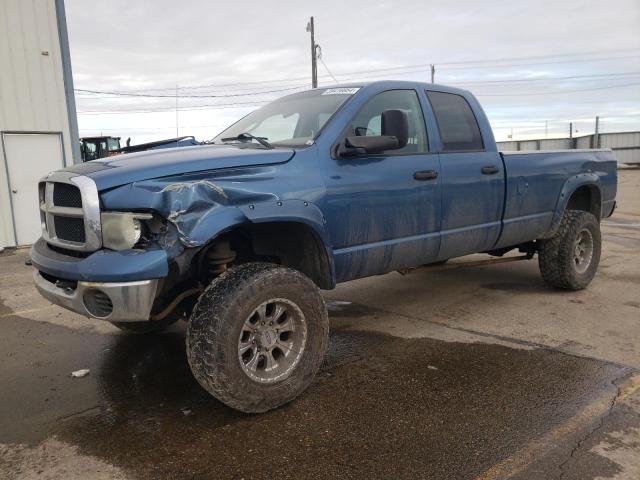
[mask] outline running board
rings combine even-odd
[[[484,266],[518,261],[529,260],[533,257],[533,254],[528,254],[511,257],[489,258],[491,259],[464,262],[438,265],[426,265],[418,267],[413,267],[405,269],[397,270],[397,272],[403,275],[420,271],[434,271],[458,269],[458,268]]]

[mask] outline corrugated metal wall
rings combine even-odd
[[[519,146],[519,150],[525,151],[534,150],[538,150],[538,141],[536,140],[532,140],[530,141],[521,141]]]
[[[626,133],[608,133],[600,135],[600,146],[603,148],[611,148],[640,147],[640,132],[630,132]]]
[[[636,149],[622,150],[614,150],[615,157],[619,162],[627,164],[640,164],[640,148]]]
[[[570,149],[571,145],[570,139],[544,139],[539,141],[541,150],[549,150]]]
[[[592,145],[593,135],[589,135],[589,136],[578,137],[576,140],[576,148],[581,149],[587,149],[592,148]]]
[[[76,122],[75,118],[70,119],[65,90],[65,78],[63,72],[63,48],[67,49],[66,45],[61,46],[55,0],[1,0],[0,5],[0,99],[0,131],[30,132],[41,131],[62,133],[66,165],[73,163],[73,149],[79,140],[70,136],[71,122]],[[0,247],[14,245],[13,227],[4,154],[0,143]]]
[[[518,149],[518,142],[516,141],[505,141],[503,142],[498,142],[498,144],[499,150],[504,151],[517,151]]]
[[[545,139],[513,141],[497,142],[499,150],[503,151],[550,150],[569,149],[574,148],[581,149],[589,149],[594,148],[594,135],[588,135],[579,137],[573,139],[573,147],[569,138],[557,139]],[[611,148],[614,152],[615,156],[620,163],[635,164],[640,164],[640,132],[620,132],[618,133],[605,133],[599,134],[599,148]]]

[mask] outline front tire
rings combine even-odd
[[[540,270],[543,278],[546,283],[556,288],[572,290],[578,290],[586,288],[592,280],[597,270],[601,254],[601,237],[600,226],[595,216],[590,213],[582,211],[567,210],[564,214],[555,237],[540,242],[538,253]]]
[[[249,413],[265,412],[293,400],[309,386],[323,361],[328,342],[328,317],[324,301],[318,289],[312,281],[296,270],[268,263],[249,263],[233,268],[216,278],[201,296],[192,314],[187,330],[187,354],[190,367],[199,384],[216,398],[232,408]]]

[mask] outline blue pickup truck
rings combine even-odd
[[[189,364],[196,379],[210,393],[229,406],[245,412],[263,412],[292,400],[309,385],[323,360],[328,340],[328,316],[320,289],[332,289],[339,282],[432,264],[474,253],[501,256],[514,249],[538,258],[542,278],[553,288],[584,289],[595,275],[601,252],[600,220],[614,212],[617,183],[616,162],[610,150],[547,151],[502,153],[497,150],[491,128],[476,98],[467,91],[431,84],[387,81],[316,89],[283,97],[247,115],[205,145],[139,153],[81,164],[48,174],[39,185],[42,237],[31,249],[35,283],[42,295],[54,303],[87,316],[111,322],[127,333],[160,332],[178,319],[188,319],[186,342]]]

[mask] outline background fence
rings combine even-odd
[[[523,140],[498,142],[498,148],[502,151],[556,150],[561,149],[579,149],[602,148],[609,148],[613,150],[617,159],[620,163],[631,164],[640,164],[640,132],[601,133],[571,138]]]

